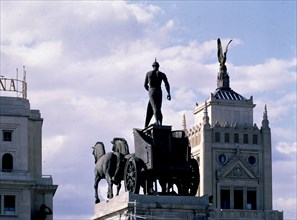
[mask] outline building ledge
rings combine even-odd
[[[209,216],[209,220],[219,219],[220,220],[230,220],[234,219],[249,220],[283,220],[283,212],[282,212],[275,210],[247,210],[227,209],[223,209],[213,208],[215,209],[210,208]]]

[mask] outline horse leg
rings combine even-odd
[[[120,195],[119,194],[119,192],[121,188],[121,182],[119,180],[117,187],[117,192],[116,196]]]
[[[94,186],[95,192],[95,204],[100,203],[100,200],[98,196],[98,185],[101,178],[100,178],[98,174],[96,175],[95,176]]]
[[[113,198],[113,184],[111,178],[112,177],[108,174],[106,174],[106,178],[108,185],[108,189],[107,198],[109,199]]]
[[[116,167],[114,175],[112,178],[112,180],[115,184],[119,184],[117,183],[120,182],[119,172],[121,160],[121,156],[120,153],[116,152],[113,154],[116,155],[117,160],[116,161]]]

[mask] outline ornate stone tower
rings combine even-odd
[[[11,219],[38,219],[38,213],[48,214],[46,219],[53,219],[52,213],[53,197],[57,189],[57,185],[53,185],[52,177],[48,175],[46,176],[42,175],[42,126],[43,120],[41,117],[39,110],[34,110],[30,109],[30,104],[27,98],[27,86],[24,73],[24,78],[23,80],[0,77],[0,170],[0,216],[2,220]]]
[[[255,107],[252,96],[248,99],[237,93],[230,88],[230,79],[225,65],[227,49],[223,56],[219,39],[218,41],[218,56],[220,64],[220,69],[217,79],[217,89],[210,96],[203,105],[196,107],[194,111],[195,121],[195,126],[191,129],[187,130],[192,149],[192,155],[198,160],[200,168],[200,185],[197,195],[200,196],[207,194],[212,195],[212,205],[213,209],[210,214],[210,219],[277,219],[283,219],[283,212],[272,211],[272,169],[271,146],[271,130],[270,132],[266,105],[262,121],[262,126],[259,127],[253,120],[253,108]]]

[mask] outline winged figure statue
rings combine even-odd
[[[229,41],[225,49],[224,54],[223,51],[220,38],[217,39],[218,55],[218,60],[220,64],[220,66],[225,66],[225,64],[227,57],[227,53],[229,44],[233,41],[231,40]]]

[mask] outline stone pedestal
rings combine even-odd
[[[169,219],[195,220],[207,220],[208,204],[209,199],[207,195],[201,197],[179,196],[164,196],[142,195],[133,194],[129,192],[127,192],[119,196],[117,196],[112,199],[108,201],[104,201],[100,203],[95,205],[95,213],[91,220],[136,220],[151,219],[149,220],[158,219]]]

